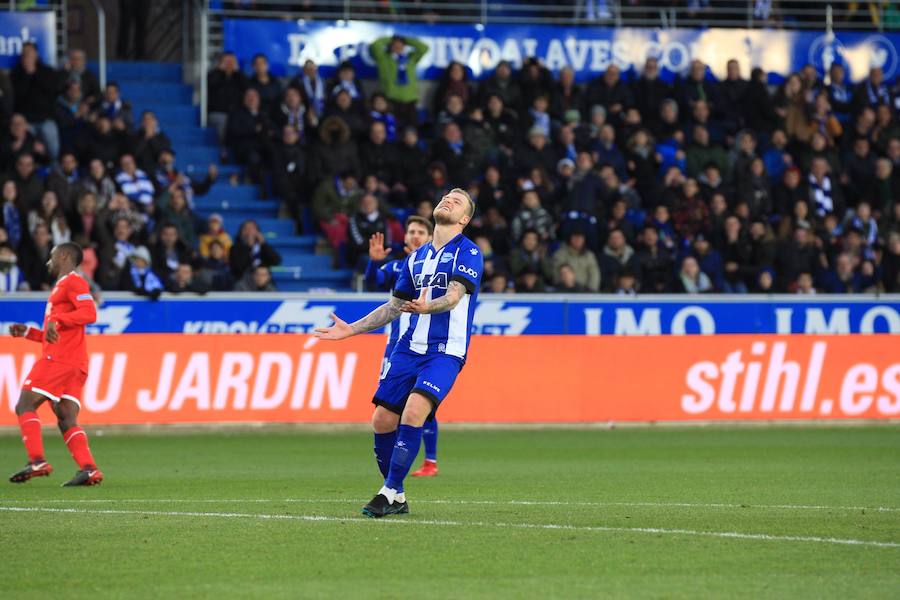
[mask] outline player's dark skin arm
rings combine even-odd
[[[415,300],[402,303],[400,307],[400,311],[409,313],[420,314],[432,314],[446,312],[455,308],[467,292],[464,286],[458,281],[450,281],[447,291],[444,296],[430,302],[425,300],[427,290],[423,289],[419,298]]]
[[[10,335],[14,337],[22,337],[41,344],[45,338],[50,343],[54,343],[58,341],[59,335],[56,326],[54,322],[49,321],[47,331],[31,328],[24,324],[12,324],[9,328]]]
[[[401,314],[400,307],[405,302],[401,299],[392,296],[389,301],[380,306],[361,319],[351,324],[346,323],[334,314],[330,315],[334,321],[334,325],[324,328],[318,328],[314,330],[316,337],[325,340],[339,340],[359,334],[375,330],[398,318]]]

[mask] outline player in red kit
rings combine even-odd
[[[23,337],[42,344],[41,356],[25,380],[16,411],[29,461],[27,466],[10,477],[10,482],[23,483],[34,477],[51,475],[53,469],[45,459],[40,420],[35,410],[44,402],[50,400],[66,445],[79,467],[79,472],[63,486],[87,486],[99,484],[104,477],[92,457],[86,434],[77,422],[88,363],[85,335],[85,326],[96,321],[97,312],[87,281],[75,272],[82,260],[82,250],[76,243],[63,243],[53,248],[48,265],[50,274],[58,278],[52,290],[46,307],[43,330],[37,330],[22,324],[10,325],[10,334],[15,337]]]

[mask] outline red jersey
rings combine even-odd
[[[30,340],[42,343],[42,358],[51,361],[75,367],[87,373],[88,361],[85,336],[85,326],[95,322],[97,317],[96,308],[87,281],[77,273],[71,272],[58,280],[52,290],[45,311],[44,330],[50,321],[55,322],[59,338],[56,342],[51,344],[45,340],[43,330],[29,329],[26,336]]]

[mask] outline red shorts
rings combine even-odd
[[[86,379],[86,374],[78,368],[42,358],[35,364],[24,382],[23,390],[29,390],[45,397],[54,402],[59,402],[62,398],[74,401],[80,408],[83,389]]]

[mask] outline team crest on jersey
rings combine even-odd
[[[434,287],[442,289],[446,289],[448,284],[448,273],[437,273],[431,274],[419,273],[414,276],[415,285],[417,289],[421,289],[425,287]]]
[[[444,264],[452,261],[454,256],[448,253],[446,253],[441,256],[440,261],[439,259],[440,264]]]

